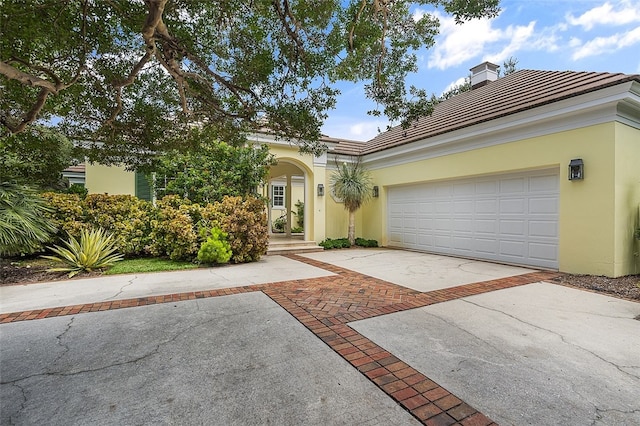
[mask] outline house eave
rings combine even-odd
[[[365,155],[362,162],[370,169],[375,169],[482,148],[555,133],[608,122],[617,121],[640,129],[640,83],[633,81],[559,101],[435,136]]]

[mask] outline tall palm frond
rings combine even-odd
[[[44,244],[57,229],[46,219],[44,214],[51,211],[44,200],[38,196],[34,189],[27,186],[4,182],[0,182],[0,256],[8,256],[33,253]]]
[[[372,182],[370,174],[361,164],[359,159],[349,163],[345,162],[338,166],[338,169],[330,176],[330,189],[336,196],[343,201],[345,209],[349,211],[349,218],[348,239],[352,246],[355,244],[355,212],[367,201],[372,197]]]

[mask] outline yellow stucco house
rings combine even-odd
[[[251,141],[269,144],[279,163],[271,169],[270,184],[261,191],[271,199],[270,217],[290,211],[298,200],[305,202],[304,239],[313,241],[347,236],[347,213],[329,191],[329,176],[339,163],[358,157],[372,173],[376,196],[357,213],[357,236],[378,240],[381,245],[576,273],[617,276],[640,272],[639,247],[633,235],[639,224],[640,188],[640,75],[522,70],[498,79],[496,66],[487,62],[472,69],[472,90],[437,105],[432,115],[421,119],[408,129],[394,128],[364,143],[325,137],[328,152],[319,157],[299,153],[297,148],[266,133],[253,135]],[[136,193],[135,178],[126,171],[88,165],[85,183],[90,192]]]

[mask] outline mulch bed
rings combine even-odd
[[[640,275],[632,275],[616,278],[610,278],[602,276],[564,274],[552,280],[559,284],[582,288],[597,292],[622,298],[640,301]],[[0,286],[23,284],[27,284],[50,281],[55,281],[68,279],[67,274],[46,272],[47,266],[39,262],[12,262],[6,259],[0,259]],[[99,271],[88,274],[82,274],[75,278],[84,278],[102,275]]]

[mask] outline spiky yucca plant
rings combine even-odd
[[[73,277],[79,273],[85,271],[89,272],[93,270],[109,266],[118,261],[123,259],[123,255],[115,253],[114,241],[111,235],[107,234],[103,229],[98,229],[86,230],[81,231],[80,242],[73,237],[65,243],[66,247],[61,247],[57,245],[47,248],[59,256],[41,256],[44,258],[64,263],[68,266],[48,269],[49,272],[69,272],[69,277]]]

